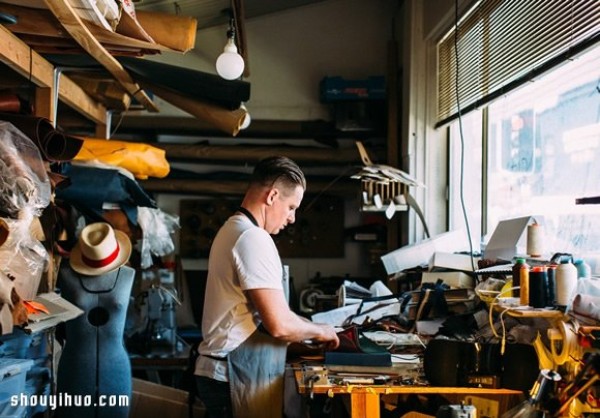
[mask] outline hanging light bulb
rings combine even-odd
[[[245,116],[240,126],[240,130],[242,130],[247,129],[251,122],[251,118],[250,114],[247,109],[244,103],[243,102],[240,106],[240,109],[242,109],[246,111],[246,112]]]
[[[242,74],[244,70],[244,61],[242,57],[238,52],[235,42],[235,31],[233,17],[230,21],[230,25],[227,34],[228,39],[223,51],[216,60],[216,67],[217,73],[223,78],[227,80],[233,80],[239,78]]]

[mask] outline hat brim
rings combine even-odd
[[[79,241],[77,244],[71,251],[69,261],[71,268],[78,273],[90,276],[98,276],[114,270],[124,265],[128,261],[131,254],[132,246],[128,237],[124,232],[115,229],[114,231],[116,239],[119,245],[119,253],[115,260],[106,266],[96,268],[88,266],[82,259],[82,254]]]

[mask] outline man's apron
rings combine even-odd
[[[261,326],[245,341],[227,356],[233,418],[281,418],[283,409],[284,372],[287,348],[287,343],[270,336]]]

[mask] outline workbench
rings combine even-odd
[[[303,395],[316,394],[325,394],[331,397],[339,395],[350,395],[350,412],[352,418],[380,418],[380,399],[381,395],[417,394],[422,395],[454,395],[487,396],[514,397],[515,403],[523,399],[523,395],[521,391],[506,389],[496,389],[465,387],[438,387],[419,385],[377,385],[373,384],[341,385],[315,385],[311,387],[305,383],[303,371],[299,369],[294,369],[295,377],[298,392]]]

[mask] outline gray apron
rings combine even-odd
[[[287,343],[270,336],[261,326],[245,341],[227,356],[233,418],[281,418],[283,409],[284,372],[287,349]]]

